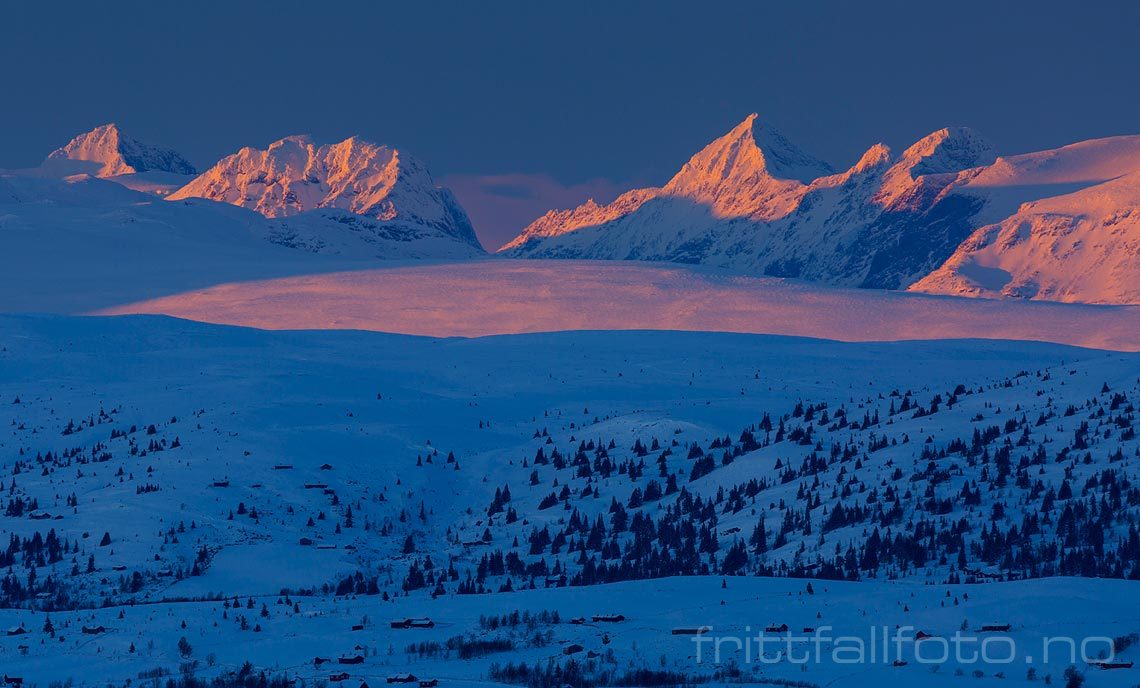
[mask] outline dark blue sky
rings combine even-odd
[[[547,2],[278,2],[240,2],[11,2],[0,4],[0,168],[32,165],[75,133],[112,120],[140,139],[174,146],[202,168],[243,145],[263,145],[286,134],[306,132],[330,141],[353,133],[408,149],[427,162],[438,177],[476,186],[485,175],[517,175],[471,203],[490,202],[499,188],[517,204],[534,193],[534,207],[612,191],[629,182],[661,183],[694,152],[754,110],[812,153],[844,167],[877,140],[898,149],[936,128],[957,123],[976,127],[1007,154],[1113,134],[1140,133],[1139,49],[1140,3],[1008,2],[567,2],[557,7]],[[509,235],[517,219],[488,212],[475,220],[486,235]],[[542,180],[529,191],[522,174]]]

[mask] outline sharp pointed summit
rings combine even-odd
[[[798,181],[805,184],[833,172],[831,166],[802,151],[775,129],[759,120],[754,112],[725,135],[715,140],[689,160],[665,188],[681,194],[686,188],[704,183],[752,183],[761,178]]]
[[[829,165],[803,152],[773,128],[760,122],[756,114],[752,114],[725,135],[715,140],[691,158],[663,189],[663,195],[682,197],[711,208],[720,217],[755,215],[771,217],[783,214],[787,208],[781,197],[793,195],[796,188],[833,171]]]

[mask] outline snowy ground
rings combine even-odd
[[[514,593],[508,597],[405,598],[386,603],[377,597],[341,598],[290,596],[269,596],[241,599],[237,609],[224,602],[169,603],[49,615],[58,636],[46,639],[40,631],[46,615],[27,612],[0,612],[5,624],[25,623],[31,635],[0,639],[0,659],[6,671],[40,683],[73,678],[77,685],[94,686],[197,660],[203,675],[236,668],[247,661],[313,684],[343,670],[351,676],[343,685],[376,684],[402,671],[449,686],[494,685],[486,677],[491,663],[563,661],[566,647],[581,644],[580,660],[598,652],[597,663],[619,672],[645,667],[707,677],[735,666],[742,675],[711,684],[777,684],[779,680],[801,681],[803,686],[985,686],[1038,685],[1050,675],[1054,685],[1064,685],[1063,673],[1072,663],[1066,638],[1116,637],[1136,631],[1140,607],[1129,582],[1079,579],[1059,579],[979,586],[928,586],[909,583],[814,583],[814,594],[808,596],[804,580],[733,578],[700,577]],[[456,655],[431,657],[408,651],[411,644],[437,642],[461,636],[510,639],[517,648],[468,659]],[[489,630],[479,617],[516,612],[558,612],[560,622]],[[1087,672],[1089,686],[1130,686],[1135,684],[1134,670],[1091,670]],[[431,629],[392,630],[390,620],[427,615],[437,624]],[[768,625],[787,623],[794,637],[771,633],[762,653],[754,638]],[[712,627],[699,649],[692,636],[672,635],[673,628]],[[978,634],[981,624],[1009,622],[1013,627],[1008,634]],[[616,612],[628,617],[621,623],[593,623],[590,616]],[[178,657],[177,639],[185,638],[193,649],[189,660]],[[864,663],[845,663],[856,654],[861,639],[869,659]],[[364,656],[361,665],[338,665],[339,657]],[[730,639],[752,637],[749,655]],[[916,644],[912,638],[920,630],[939,637]],[[83,635],[81,626],[107,628],[98,636]],[[1094,656],[1105,644],[1093,640],[1086,648]],[[976,660],[985,638],[988,663]],[[588,620],[580,626],[569,621],[582,615]],[[896,631],[909,639],[895,646]],[[315,657],[334,660],[314,667]],[[1032,668],[1039,680],[1025,681]]]
[[[438,599],[426,588],[403,592],[407,567],[425,557],[464,572],[492,547],[524,553],[532,526],[564,523],[568,510],[536,508],[553,483],[581,488],[572,471],[543,466],[539,484],[525,483],[536,448],[571,448],[584,438],[617,439],[613,457],[624,460],[635,439],[709,443],[803,400],[850,408],[852,418],[884,410],[892,389],[912,390],[919,401],[963,383],[969,390],[957,405],[925,418],[901,416],[862,431],[819,429],[821,440],[862,443],[879,435],[929,437],[936,448],[978,427],[1057,408],[1059,416],[1032,433],[1067,439],[1087,412],[1059,417],[1066,403],[1094,410],[1115,393],[1137,397],[1140,363],[1136,355],[1021,342],[973,341],[850,344],[784,337],[684,332],[577,332],[445,340],[364,332],[269,332],[152,317],[100,318],[1,316],[0,332],[0,475],[4,506],[35,499],[35,507],[0,517],[3,539],[55,532],[65,543],[61,559],[35,565],[39,582],[53,576],[71,608],[49,613],[56,637],[44,633],[45,609],[62,598],[36,596],[0,613],[0,627],[24,626],[30,634],[0,638],[0,668],[41,685],[67,677],[86,685],[121,684],[158,668],[173,672],[195,660],[203,677],[247,661],[307,679],[324,679],[341,670],[372,683],[401,670],[459,686],[487,683],[492,662],[545,661],[577,642],[598,671],[667,670],[705,678],[719,667],[694,661],[692,639],[671,635],[673,627],[709,625],[722,637],[772,624],[829,629],[832,635],[867,635],[871,626],[909,626],[945,637],[989,623],[1010,623],[1019,654],[1011,665],[976,666],[949,660],[936,670],[909,655],[907,666],[840,664],[827,657],[803,670],[788,657],[773,667],[735,657],[744,677],[719,675],[714,684],[789,679],[815,685],[1003,685],[1024,680],[1029,668],[1063,686],[1061,674],[1071,662],[1088,672],[1089,685],[1122,686],[1137,683],[1132,670],[1100,671],[1055,655],[1046,663],[1039,650],[1043,636],[1124,637],[1140,630],[1132,582],[1062,578],[979,585],[945,585],[945,566],[911,569],[902,581],[832,582],[774,579],[715,575],[579,587],[458,595],[452,580]],[[685,487],[709,498],[743,478],[777,478],[774,460],[797,464],[812,447],[765,446]],[[1042,465],[1041,478],[1085,484],[1114,446],[1125,452],[1113,468],[1128,479],[1137,443],[1098,430],[1090,445],[1096,461]],[[490,638],[513,634],[516,648],[468,660],[406,652],[407,644],[466,635]],[[853,469],[864,483],[887,485],[890,466],[919,467],[917,440],[872,453]],[[557,610],[562,621],[513,632],[480,627],[478,617],[517,610]],[[575,503],[591,518],[629,496],[632,481],[618,475],[589,481],[603,496]],[[337,596],[324,588],[357,570],[377,575],[377,594]],[[485,512],[497,488],[509,483],[520,519],[512,524]],[[431,630],[392,630],[389,619],[428,615],[439,623]],[[797,482],[767,488],[760,500],[794,504]],[[795,533],[771,558],[791,558],[796,547],[829,549]],[[623,613],[629,620],[613,625],[569,624],[572,617]],[[755,507],[722,517],[720,528],[755,521]],[[953,515],[988,525],[989,504]],[[490,547],[472,546],[486,525],[494,528]],[[1018,492],[1007,490],[988,498],[1019,506]],[[963,484],[957,474],[938,490],[951,495]],[[363,665],[336,665],[336,657],[365,656]],[[181,636],[194,647],[188,659],[177,656]],[[82,626],[106,626],[106,634],[82,635]],[[668,464],[682,471],[688,462],[679,451]],[[573,567],[574,554],[543,556]],[[22,583],[29,571],[17,562],[10,571]],[[821,474],[825,485],[838,480],[832,468]],[[836,534],[859,539],[858,526]],[[1122,507],[1118,524],[1136,516]],[[768,527],[780,521],[773,503]],[[313,667],[316,655],[335,662]]]

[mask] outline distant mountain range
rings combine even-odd
[[[673,261],[709,265],[755,274],[803,279],[841,286],[898,289],[971,296],[1028,298],[1093,303],[1140,303],[1140,188],[1140,140],[1137,136],[1100,139],[1048,151],[1000,159],[982,136],[967,128],[946,128],[928,135],[895,157],[885,145],[872,146],[853,167],[839,173],[802,151],[753,115],[698,153],[663,187],[631,190],[605,206],[590,201],[575,209],[547,212],[499,251],[513,257]]]
[[[107,124],[80,135],[50,154],[39,168],[15,171],[15,176],[30,176],[74,183],[86,178],[101,178],[152,196],[127,203],[154,202],[155,195],[170,201],[170,212],[159,213],[177,224],[178,207],[203,199],[243,207],[260,214],[246,220],[253,232],[276,244],[310,252],[340,255],[352,258],[458,258],[484,254],[466,214],[449,190],[437,186],[425,166],[403,152],[354,138],[332,145],[317,146],[308,136],[292,136],[273,143],[264,151],[246,147],[222,160],[200,175],[182,156],[172,150],[140,142],[124,134],[116,124]],[[95,200],[106,187],[89,185],[77,195],[46,185],[16,184],[26,201],[34,188],[50,203],[62,196],[88,198],[95,207],[103,203]],[[221,213],[216,224],[227,227],[232,221],[232,213]],[[200,223],[202,210],[197,211],[192,221]],[[82,208],[73,205],[70,212],[82,214]]]
[[[802,150],[752,114],[691,158],[665,186],[630,190],[605,206],[589,201],[575,209],[547,211],[498,251],[509,257],[665,261],[712,266],[748,274],[792,278],[847,287],[906,289],[934,294],[1097,303],[1140,303],[1140,135],[1099,139],[1041,152],[1002,157],[975,131],[959,127],[936,130],[896,156],[882,143],[871,147],[853,166],[841,172]],[[170,209],[146,211],[170,227],[183,222],[178,206],[197,208],[184,219],[199,227],[206,221],[289,248],[356,259],[465,258],[484,254],[467,214],[451,192],[436,184],[427,167],[405,152],[354,137],[324,146],[305,136],[288,136],[261,150],[248,147],[224,158],[201,174],[178,152],[140,142],[109,123],[81,135],[50,154],[39,168],[9,172],[0,192],[0,225],[73,224],[79,216],[86,227],[106,220],[108,203],[122,205],[118,217],[139,214],[139,204],[167,200]],[[74,192],[59,186],[91,178],[104,179],[148,195],[123,197],[96,183]],[[238,206],[253,214],[220,213],[207,201]],[[40,184],[17,182],[18,175],[44,178]],[[38,198],[53,206],[18,206]],[[229,229],[211,233],[212,238],[237,235]],[[175,233],[183,240],[194,232],[188,227]]]

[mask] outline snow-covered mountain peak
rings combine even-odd
[[[954,182],[958,174],[966,170],[975,170],[991,164],[997,159],[996,151],[990,143],[974,130],[966,127],[950,127],[940,129],[924,137],[906,149],[885,174],[881,187],[873,200],[881,206],[914,210],[929,203],[931,199]]]
[[[353,136],[337,143],[320,145],[307,135],[293,135],[273,142],[264,150],[248,147],[223,159],[196,179],[169,196],[170,200],[198,197],[229,203],[251,209],[271,218],[283,218],[318,209],[336,209],[418,231],[426,228],[452,237],[475,247],[479,245],[466,214],[448,190],[438,186],[423,164],[398,150]]]
[[[991,164],[997,159],[997,152],[988,141],[974,130],[967,127],[948,127],[936,131],[924,137],[907,149],[899,162],[908,168],[914,176],[952,173]]]
[[[856,163],[846,174],[862,174],[877,168],[884,168],[891,163],[891,151],[889,147],[882,143],[876,143],[865,152]]]
[[[72,173],[87,173],[99,177],[113,177],[151,171],[188,175],[195,174],[195,168],[179,154],[171,149],[143,143],[124,134],[116,124],[109,123],[77,136],[64,146],[50,153],[45,162],[45,167],[64,168]]]
[[[756,114],[752,114],[726,134],[711,143],[692,157],[662,189],[662,195],[670,197],[680,197],[707,208],[715,217],[779,217],[790,211],[806,183],[832,173],[830,166],[800,150],[773,128],[759,121]]]
[[[760,121],[754,112],[725,135],[715,140],[691,158],[665,187],[667,194],[687,195],[690,190],[731,183],[752,183],[765,178],[806,183],[833,172],[830,166],[802,151],[771,126]]]

